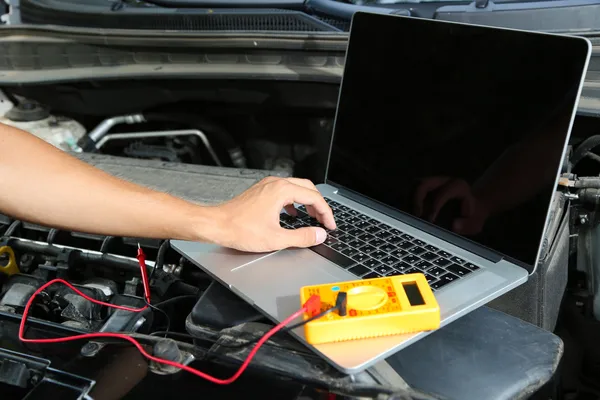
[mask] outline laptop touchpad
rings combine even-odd
[[[283,318],[288,316],[300,308],[300,288],[304,286],[356,279],[356,277],[308,249],[292,249],[278,252],[262,259],[235,269],[229,278],[233,290],[248,301],[254,304],[265,312]]]

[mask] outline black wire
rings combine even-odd
[[[165,339],[170,330],[170,327],[171,323],[170,318],[167,313],[163,310],[154,305],[150,304],[147,300],[144,300],[147,306],[156,311],[160,312],[165,317],[166,321],[166,328],[164,329],[165,333]]]
[[[161,269],[163,268],[165,256],[167,251],[169,247],[169,242],[168,240],[164,240],[161,244],[158,250],[156,261],[151,273],[149,277],[149,283],[151,286],[155,273],[156,269]]]
[[[172,303],[174,303],[182,300],[191,299],[197,299],[197,295],[182,295],[174,297],[154,304],[155,307],[163,307]]]
[[[337,310],[337,307],[333,307],[329,309],[301,322],[286,327],[277,332],[280,333],[288,332],[292,330],[302,326],[310,322],[320,318],[328,314]],[[243,343],[234,345],[222,345],[223,347],[232,348],[243,348],[256,343],[262,338],[263,334],[253,339],[247,341]],[[221,344],[217,343],[218,344],[221,346]]]
[[[205,337],[197,337],[186,333],[174,332],[156,331],[149,334],[149,335],[154,337],[159,336],[164,336],[164,335],[175,338],[190,340],[195,343],[195,341],[205,341],[214,344],[218,344],[220,347],[236,349],[243,347],[238,345],[232,345],[219,343],[219,340],[217,339]],[[290,351],[299,352],[300,350],[296,348],[289,346],[282,345],[270,343],[268,341],[263,345],[280,348]],[[321,358],[317,355],[312,353],[306,353],[302,352],[303,356],[314,358]],[[210,354],[214,354],[209,350]]]

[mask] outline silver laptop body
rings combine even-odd
[[[356,13],[353,20],[325,183],[317,187],[333,208],[339,230],[331,234],[328,243],[313,249],[289,249],[267,254],[247,254],[209,244],[172,240],[171,245],[184,256],[275,322],[281,321],[300,308],[299,290],[302,286],[350,280],[365,277],[416,272],[426,273],[440,307],[443,326],[524,283],[537,264],[551,200],[567,145],[592,47],[586,39],[376,14]],[[447,159],[447,172],[460,162],[451,162],[453,154],[473,143],[474,149],[465,152],[466,171],[485,172],[475,157],[488,153],[476,134],[461,142],[462,126],[473,125],[468,112],[485,116],[480,124],[488,124],[491,132],[503,123],[516,129],[529,123],[535,128],[548,115],[558,135],[544,160],[550,179],[535,195],[537,203],[495,219],[483,238],[456,234],[450,225],[418,218],[397,198],[410,198],[411,179],[434,172],[436,160]],[[428,332],[312,346],[305,342],[302,327],[291,333],[338,370],[350,374],[359,372],[429,334]],[[551,63],[560,65],[549,77],[564,83],[550,94],[536,97],[536,89],[527,90],[536,69],[546,69]],[[449,130],[434,141],[439,144],[426,151],[423,137],[439,112],[461,101],[466,103],[453,114],[446,112],[441,126]],[[316,223],[307,216],[299,219],[282,214],[282,226],[292,229]],[[476,109],[479,104],[496,97],[502,117]],[[520,65],[520,73],[502,77],[495,68],[498,59],[505,59],[504,72],[512,63]],[[471,80],[460,75],[465,68],[474,73],[483,68],[488,76]],[[525,94],[530,105],[537,97],[541,106],[521,112]],[[488,133],[492,145],[510,141],[500,134]],[[540,60],[523,61],[523,54],[538,51]],[[498,88],[498,92],[479,96],[487,83]],[[380,131],[394,127],[381,142],[376,142]],[[464,87],[462,79],[472,86],[473,93],[454,90]],[[369,238],[377,238],[375,250],[366,251]],[[521,84],[503,94],[502,89],[521,79]],[[390,162],[390,151],[395,145],[398,157]],[[454,101],[435,102],[449,93]],[[399,99],[396,105],[389,104],[394,95]],[[448,221],[455,221],[450,207]],[[519,176],[525,171],[535,171],[525,165]],[[472,62],[464,60],[477,52]],[[457,72],[446,72],[458,64]],[[461,58],[447,59],[449,53]],[[437,68],[427,66],[440,62]],[[507,132],[503,126],[496,132]]]

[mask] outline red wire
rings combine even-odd
[[[84,339],[101,338],[115,338],[125,340],[129,342],[135,346],[143,356],[152,361],[172,366],[181,369],[212,382],[218,384],[226,385],[232,383],[240,377],[262,345],[273,335],[308,310],[305,306],[291,315],[266,333],[257,343],[235,374],[227,379],[219,379],[183,364],[160,358],[147,353],[140,343],[133,338],[125,334],[115,333],[90,333],[58,338],[42,339],[29,339],[25,338],[25,331],[26,321],[31,307],[36,296],[48,287],[56,283],[60,283],[65,285],[82,297],[91,302],[112,308],[134,312],[140,312],[148,308],[147,305],[141,308],[131,308],[112,304],[96,300],[86,295],[77,289],[73,285],[62,279],[55,279],[48,282],[35,291],[26,304],[22,317],[19,329],[19,338],[22,342],[35,343],[59,343]],[[142,271],[145,271],[145,262],[143,262],[142,257],[138,257]],[[145,284],[147,284],[147,279],[146,274],[142,273],[142,277]],[[149,290],[145,290],[146,297],[149,303]]]
[[[138,250],[137,257],[139,264],[141,272],[142,280],[144,288],[145,298],[148,304],[150,302],[150,289],[148,276],[147,272],[145,259],[145,255],[138,242]],[[156,268],[156,265],[153,267]]]

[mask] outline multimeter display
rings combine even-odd
[[[402,284],[405,290],[409,303],[413,306],[426,304],[420,292],[416,283],[407,282]]]
[[[413,274],[302,287],[301,292],[301,300],[303,304],[313,295],[319,295],[321,303],[321,313],[335,307],[337,297],[340,292],[345,292],[347,296],[346,312],[344,316],[337,312],[332,312],[305,324],[305,337],[309,343],[316,344],[409,333],[434,329],[440,325],[440,311],[434,295],[422,273]],[[306,312],[304,320],[313,317]]]

